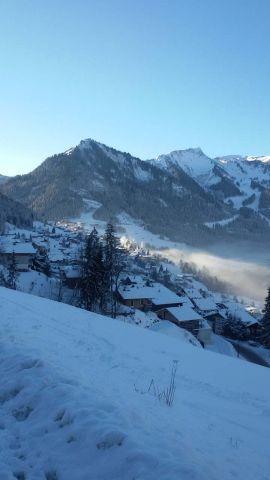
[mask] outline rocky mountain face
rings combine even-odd
[[[31,227],[33,223],[33,215],[30,209],[0,193],[0,233],[3,231],[5,222],[8,222],[19,227]]]
[[[201,244],[227,237],[255,236],[263,233],[264,238],[269,238],[270,229],[268,223],[270,194],[269,196],[270,164],[267,160],[232,157],[210,159],[199,148],[173,152],[167,155],[162,155],[155,160],[145,161],[92,140],[82,140],[77,147],[47,159],[39,167],[29,174],[10,178],[0,186],[2,192],[29,207],[43,218],[52,219],[74,218],[86,211],[90,203],[97,206],[95,218],[114,219],[121,213],[126,213],[135,219],[142,221],[149,230],[174,239],[196,244]]]

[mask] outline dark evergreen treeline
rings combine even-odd
[[[100,312],[115,317],[117,308],[117,292],[120,273],[123,271],[125,264],[125,253],[121,247],[112,224],[108,223],[104,236],[100,237],[95,227],[87,237],[82,257],[82,275],[80,292],[81,306],[88,310]]]
[[[265,302],[263,321],[262,322],[264,331],[263,334],[263,340],[265,344],[269,347],[270,347],[270,288],[269,286]]]

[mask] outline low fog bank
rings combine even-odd
[[[241,295],[253,299],[262,303],[266,295],[266,291],[270,283],[270,251],[262,246],[245,243],[239,243],[236,245],[214,245],[209,251],[196,249],[185,245],[174,248],[162,249],[162,254],[171,260],[175,263],[179,263],[181,259],[187,262],[191,262],[201,269],[205,266],[211,275],[215,276],[220,280],[227,282],[232,286],[236,295]]]
[[[218,279],[231,285],[233,293],[240,296],[244,296],[262,303],[266,295],[266,291],[270,283],[270,248],[263,244],[240,241],[236,243],[220,243],[212,245],[207,248],[195,248],[183,243],[178,243],[152,233],[129,217],[125,215],[121,217],[121,226],[125,233],[122,237],[124,241],[128,239],[135,242],[144,248],[152,250],[171,260],[177,265],[180,260],[194,263],[200,270],[204,267],[208,270],[210,275],[217,277]]]

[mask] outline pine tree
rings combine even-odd
[[[98,241],[98,236],[95,228],[86,239],[86,243],[83,255],[82,272],[82,278],[81,291],[82,303],[83,307],[88,310],[92,310],[94,305],[95,297],[94,272],[93,258],[94,254],[94,250],[96,246]]]
[[[106,302],[108,305],[110,314],[113,315],[113,298],[114,294],[113,290],[114,282],[114,262],[117,245],[117,242],[113,225],[110,223],[108,223],[106,229],[104,237],[104,255],[105,277],[105,282]]]
[[[123,270],[124,266],[124,259],[123,250],[121,249],[119,240],[116,235],[113,225],[110,223],[108,223],[106,229],[104,237],[104,255],[105,277],[105,288],[107,296],[107,301],[109,309],[109,312],[112,317],[116,317],[116,308],[117,306],[116,295],[118,287],[118,283],[120,274]]]
[[[7,282],[4,274],[2,270],[0,272],[0,286],[7,287]]]
[[[16,259],[14,251],[13,251],[11,259],[11,261],[8,267],[8,271],[7,284],[8,288],[16,290],[17,286],[16,283],[18,274],[17,271]]]
[[[81,298],[81,306],[88,310],[99,311],[109,314],[115,318],[116,312],[117,302],[115,293],[117,292],[119,277],[124,265],[123,256],[123,251],[120,246],[119,240],[115,234],[114,228],[112,224],[108,224],[103,238],[103,242],[101,242],[95,227],[86,240],[85,248],[82,257],[82,263]]]
[[[264,330],[263,336],[265,341],[269,346],[270,342],[270,288],[269,286],[268,291],[265,301],[265,305],[263,313],[264,313],[263,319],[262,322]]]
[[[96,229],[94,228],[86,240],[85,250],[83,254],[82,269],[81,296],[81,302],[83,307],[88,310],[96,310],[98,306],[101,308],[103,301],[104,292],[103,294],[104,272],[103,257],[102,246]]]
[[[99,309],[102,312],[106,311],[105,310],[106,294],[106,275],[104,259],[103,246],[99,241],[99,245],[97,247],[95,254],[95,264],[96,282],[96,286],[97,298]]]

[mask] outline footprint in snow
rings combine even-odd
[[[13,474],[15,479],[18,480],[26,480],[26,476],[24,472],[22,471],[18,472],[14,472]]]
[[[58,478],[57,474],[55,470],[53,470],[45,472],[45,476],[46,480],[58,480]]]
[[[31,406],[25,406],[19,409],[16,409],[12,411],[12,414],[17,421],[25,421],[29,416],[32,413],[33,409]]]
[[[21,364],[21,370],[25,370],[35,368],[39,368],[43,366],[43,364],[41,360],[39,359],[29,359],[25,361]]]
[[[73,423],[73,418],[72,416],[67,410],[63,409],[56,414],[54,420],[57,424],[58,422],[59,428],[63,428]]]
[[[117,446],[122,446],[122,445],[126,438],[126,434],[122,432],[118,431],[113,431],[106,434],[97,445],[98,450],[99,449],[104,450]]]
[[[13,439],[9,446],[10,449],[13,450],[17,450],[21,448],[21,444],[19,438],[17,437]]]
[[[5,392],[0,393],[0,405],[2,405],[6,402],[11,400],[14,398],[21,392],[22,388],[18,387],[16,387],[9,390],[3,391]]]

